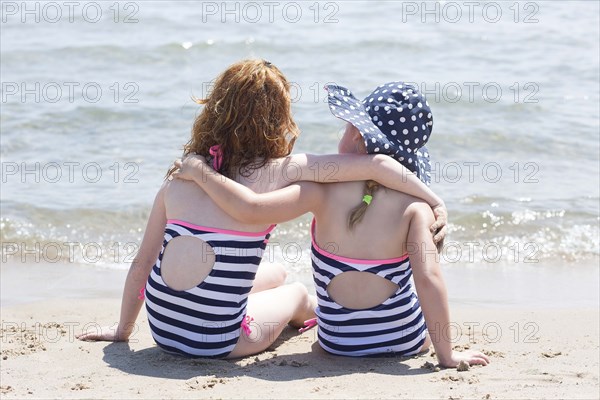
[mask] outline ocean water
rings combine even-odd
[[[1,222],[2,264],[69,263],[82,267],[126,269],[139,245],[154,196],[171,161],[180,155],[198,109],[190,97],[205,95],[212,79],[230,64],[246,57],[260,57],[275,63],[294,84],[294,115],[302,131],[295,152],[335,153],[342,123],[329,113],[322,88],[328,82],[342,83],[362,98],[381,83],[398,80],[417,83],[427,95],[434,114],[433,136],[428,144],[434,168],[432,189],[447,201],[451,228],[441,262],[448,268],[459,267],[468,269],[503,268],[591,268],[596,277],[600,258],[599,219],[599,153],[600,129],[599,4],[595,2],[476,2],[472,9],[463,2],[281,2],[276,5],[266,2],[77,2],[72,7],[60,2],[3,2],[0,46],[2,94],[0,117],[2,177]],[[309,215],[278,226],[266,256],[269,262],[287,262],[293,276],[306,276],[309,269]]]

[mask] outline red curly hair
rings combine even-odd
[[[203,109],[194,122],[190,141],[184,147],[184,154],[195,153],[208,158],[210,146],[219,145],[222,152],[222,162],[219,173],[233,179],[238,173],[245,176],[251,175],[253,169],[263,167],[270,159],[284,157],[290,154],[296,139],[299,135],[299,129],[292,117],[291,107],[290,84],[280,70],[268,61],[256,59],[250,59],[235,63],[218,76],[207,98],[203,99],[193,98],[196,103],[204,105]]]

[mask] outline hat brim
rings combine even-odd
[[[357,99],[350,90],[344,87],[336,85],[328,85],[324,87],[328,92],[328,103],[330,111],[335,117],[352,124],[361,134],[364,140],[366,148],[369,148],[369,140],[373,143],[377,143],[376,154],[385,154],[390,156],[398,161],[408,169],[415,173],[423,182],[429,185],[431,181],[431,168],[429,152],[425,146],[417,149],[415,153],[410,154],[409,149],[397,150],[395,147],[381,131],[378,126],[374,123],[365,107],[364,102]]]

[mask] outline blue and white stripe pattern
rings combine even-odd
[[[400,355],[413,355],[419,353],[425,341],[427,330],[418,299],[411,284],[412,274],[408,256],[390,260],[363,260],[334,256],[319,248],[314,238],[314,222],[313,220],[312,257],[313,274],[318,300],[318,306],[316,311],[318,324],[318,339],[322,348],[333,354],[349,356],[362,356],[386,353],[394,353]],[[348,271],[370,272],[399,285],[398,290],[389,298],[379,305],[368,309],[356,310],[343,307],[331,299],[326,288],[334,277]]]
[[[249,293],[273,226],[266,231],[255,233],[223,230],[203,227],[176,220],[169,220],[166,226],[162,250],[145,286],[146,306],[151,332],[157,344],[165,350],[193,357],[225,357],[233,350],[239,338],[242,322],[245,318],[247,301]],[[173,290],[166,285],[161,276],[161,263],[165,249],[172,238],[184,235],[198,237],[211,246],[215,254],[215,264],[206,279],[195,287],[182,291]]]

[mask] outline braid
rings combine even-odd
[[[368,205],[366,202],[362,201],[361,204],[352,209],[349,215],[348,220],[348,226],[349,230],[353,230],[354,226],[361,221],[363,217],[366,212]],[[368,195],[372,196],[374,192],[378,189],[380,185],[376,182],[372,180],[365,181],[364,191],[364,195]]]

